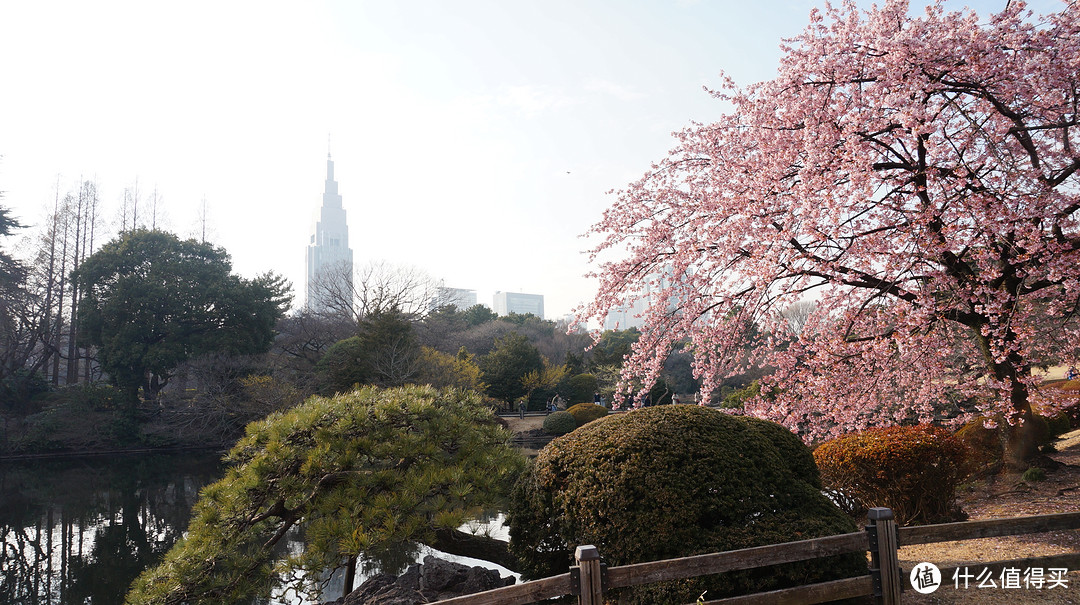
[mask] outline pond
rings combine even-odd
[[[0,602],[19,605],[73,604],[120,605],[129,583],[146,567],[157,562],[183,532],[200,488],[221,476],[220,454],[202,452],[193,454],[104,456],[0,463],[0,545]]]
[[[11,605],[121,605],[129,583],[144,569],[158,562],[183,532],[200,489],[224,474],[219,453],[192,453],[112,456],[0,462],[0,590],[0,603]],[[511,572],[486,562],[452,557],[422,546],[404,548],[382,564],[399,568],[432,553],[452,560],[499,569],[504,577]],[[329,601],[341,595],[342,579],[333,577],[325,595]],[[371,563],[363,564],[357,575],[358,585],[373,568]],[[303,547],[298,536],[285,546],[292,551]],[[481,527],[498,535],[501,516],[492,520],[495,528]],[[272,598],[268,605],[278,605],[284,601]],[[291,605],[301,603],[294,598],[285,601]]]

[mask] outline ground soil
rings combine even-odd
[[[1080,511],[1080,429],[1063,436],[1056,444],[1057,453],[1049,455],[1062,466],[1047,471],[1047,479],[1037,482],[1024,482],[1019,475],[995,475],[964,485],[959,496],[959,504],[972,520],[977,520]],[[902,547],[899,553],[902,569],[908,572],[920,562],[929,562],[941,567],[968,566],[971,573],[979,573],[979,563],[1058,554],[1080,552],[1080,529],[1012,537],[993,538]],[[978,588],[974,582],[966,589],[956,588],[951,577],[943,578],[942,587],[930,595],[921,595],[910,589],[903,593],[903,603],[922,605],[1007,605],[1035,604],[1060,605],[1065,604],[1080,605],[1080,570],[1072,570],[1065,576],[1069,587],[1038,590],[1031,588]]]

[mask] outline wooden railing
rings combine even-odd
[[[869,523],[865,531],[787,543],[675,559],[633,564],[605,569],[595,546],[578,546],[575,555],[577,565],[568,573],[484,592],[439,601],[440,605],[523,605],[566,595],[577,595],[579,605],[601,605],[605,591],[618,588],[715,574],[856,552],[871,552],[871,563],[866,575],[772,591],[708,601],[705,605],[808,605],[840,599],[873,595],[882,605],[899,605],[902,585],[908,581],[899,567],[898,546],[1075,529],[1080,529],[1080,512],[897,528],[890,508],[874,508],[869,513]],[[1010,567],[1047,567],[1080,568],[1080,552],[1042,557],[977,563],[994,573]],[[942,579],[951,578],[956,568],[941,569]]]

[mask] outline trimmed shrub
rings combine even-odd
[[[969,462],[975,466],[980,467],[999,463],[1002,459],[1004,450],[1002,439],[997,428],[987,428],[985,424],[986,418],[979,415],[968,422],[956,432],[956,436],[968,449]],[[1000,427],[1001,418],[999,415],[997,421]]]
[[[813,451],[825,488],[837,493],[839,501],[852,515],[870,507],[890,507],[899,524],[921,524],[951,521],[966,518],[955,504],[956,490],[960,483],[970,475],[969,449],[961,440],[946,430],[927,425],[867,429],[863,432],[844,436],[824,443]]]
[[[577,422],[572,414],[566,411],[558,411],[550,414],[545,418],[542,427],[544,432],[556,435],[564,435],[571,432],[577,428]]]
[[[608,415],[609,411],[606,407],[587,402],[576,404],[565,410],[574,417],[578,427],[582,426],[589,422],[603,417]]]
[[[1044,417],[1047,424],[1049,435],[1052,439],[1058,437],[1065,433],[1069,432],[1072,428],[1072,422],[1068,414],[1061,412],[1052,416]]]
[[[659,406],[598,419],[547,445],[515,485],[508,511],[512,551],[520,558],[523,572],[534,578],[563,573],[572,562],[574,546],[594,543],[608,564],[614,566],[853,532],[856,525],[820,492],[820,481],[809,449],[795,436],[777,424],[696,406]],[[709,599],[866,573],[865,556],[857,554],[623,589],[611,597],[622,604],[691,603],[706,590]]]
[[[996,472],[1003,460],[1006,437],[1003,431],[1007,425],[1003,415],[997,414],[991,418],[994,428],[985,427],[987,417],[977,416],[956,432],[956,436],[968,449],[968,459],[974,470],[988,469]],[[1068,416],[1047,417],[1036,414],[1033,418],[1036,443],[1042,448],[1050,444],[1056,435],[1055,430],[1065,432],[1069,429],[1062,430],[1063,425],[1069,423]]]

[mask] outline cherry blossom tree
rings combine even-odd
[[[1008,420],[1007,463],[1033,455],[1032,405],[1053,404],[1033,367],[1076,362],[1080,337],[1076,316],[1080,305],[1080,124],[1080,2],[1068,3],[1056,14],[1035,18],[1020,1],[987,18],[935,4],[913,17],[906,2],[893,0],[866,13],[849,3],[812,12],[809,28],[786,44],[777,78],[741,89],[726,77],[722,89],[711,93],[731,110],[715,124],[696,124],[676,134],[679,145],[640,180],[628,186],[589,234],[601,238],[592,252],[602,286],[581,315],[597,320],[635,291],[659,291],[668,304],[654,304],[622,378],[652,383],[673,345],[689,339],[706,394],[747,359],[742,348],[749,331],[760,330],[775,342],[750,361],[776,368],[745,412],[777,420],[813,439],[867,427],[973,411]],[[799,299],[817,301],[805,329],[793,336],[780,312]]]

